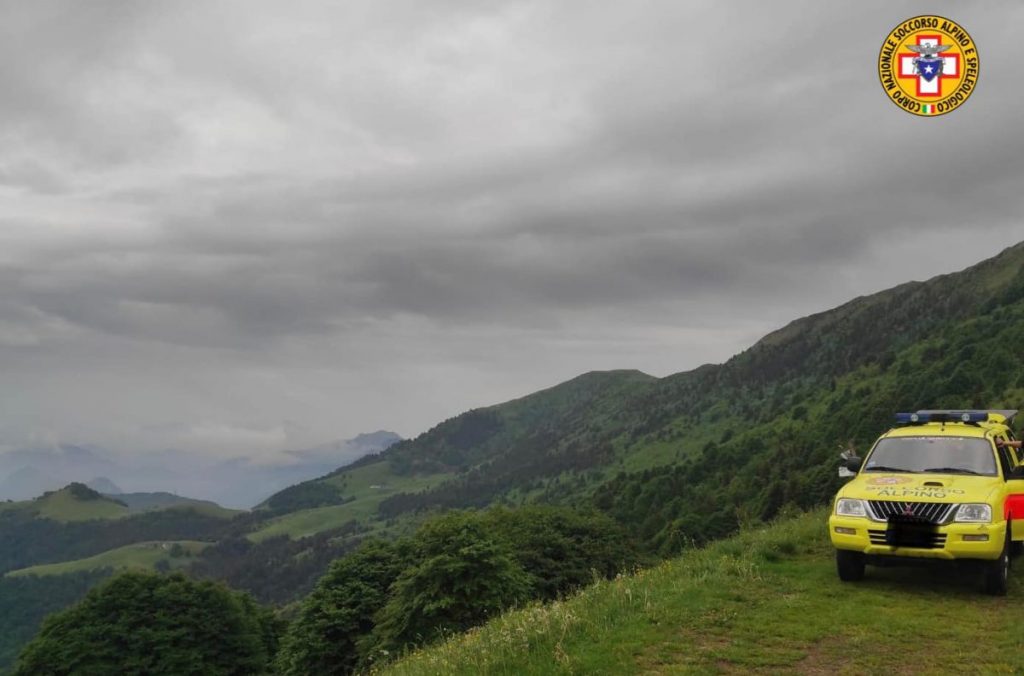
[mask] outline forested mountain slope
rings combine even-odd
[[[943,406],[1016,407],[1024,401],[1024,243],[960,272],[902,285],[793,322],[727,362],[659,379],[633,371],[592,373],[518,400],[467,412],[386,451],[275,496],[283,513],[271,524],[269,533],[308,533],[353,518],[371,528],[431,510],[533,500],[595,504],[636,530],[650,548],[664,553],[734,531],[742,518],[771,518],[784,503],[807,507],[825,502],[835,487],[835,456],[841,446],[867,444],[887,425],[894,410]],[[304,498],[317,509],[303,509]]]

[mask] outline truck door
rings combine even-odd
[[[1019,524],[1014,530],[1014,540],[1024,540],[1024,465],[1022,461],[1021,450],[1004,443],[1012,440],[1012,434],[1007,436],[1001,435],[996,436],[997,448],[1007,485],[1007,495],[1004,508],[1006,518],[1011,518]]]

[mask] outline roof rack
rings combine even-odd
[[[896,413],[896,420],[898,424],[923,424],[931,422],[957,422],[977,425],[982,422],[1004,422],[1009,425],[1018,412],[1017,410],[922,410],[912,413]],[[993,416],[1002,417],[1002,421],[994,420]]]

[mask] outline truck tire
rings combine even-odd
[[[1008,577],[1010,565],[1010,553],[1011,543],[1010,528],[1008,523],[1006,543],[998,559],[985,563],[984,589],[986,594],[997,596],[1006,596],[1008,588]]]
[[[839,579],[845,582],[859,581],[863,579],[865,572],[865,562],[863,553],[846,550],[842,550],[836,549],[836,562]]]

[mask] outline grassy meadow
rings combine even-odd
[[[31,575],[42,576],[60,575],[84,571],[90,571],[108,568],[118,570],[155,570],[159,561],[166,561],[170,569],[182,568],[190,564],[209,543],[193,541],[173,541],[171,542],[146,542],[133,544],[107,551],[91,557],[58,563],[38,565],[9,572],[6,576],[15,577]],[[172,547],[179,545],[180,556],[172,556]]]
[[[863,583],[842,583],[837,579],[823,511],[816,511],[692,551],[653,568],[594,585],[561,602],[526,607],[498,617],[485,626],[411,654],[377,672],[398,675],[440,674],[807,673],[1003,673],[1024,671],[1024,634],[1017,630],[1024,618],[1024,579],[1019,565],[1007,598],[982,596],[978,576],[958,576],[955,570],[924,570],[916,568],[870,568]]]
[[[380,526],[378,518],[378,506],[384,499],[397,493],[418,491],[436,486],[453,475],[448,474],[403,476],[392,473],[386,460],[349,470],[321,481],[338,486],[346,495],[355,498],[347,503],[297,511],[270,520],[246,536],[252,541],[258,542],[274,536],[287,535],[294,539],[305,537],[327,530],[340,527],[352,520],[371,526]]]

